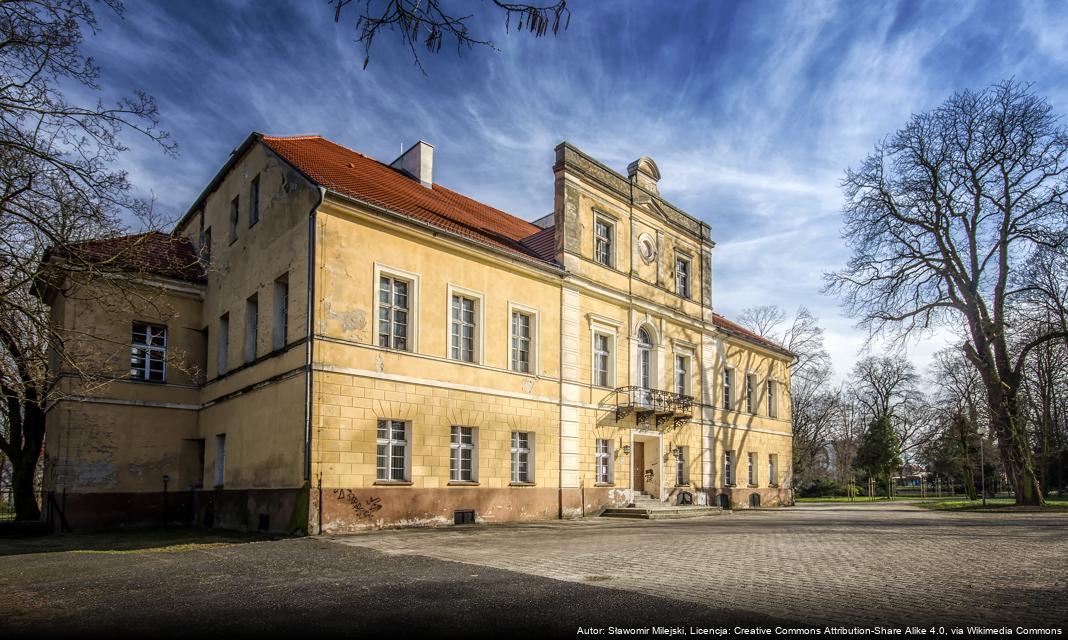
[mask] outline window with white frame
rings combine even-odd
[[[154,325],[143,323],[133,323],[132,330],[131,355],[131,369],[130,374],[133,379],[151,382],[165,382],[166,374],[167,330],[165,326]]]
[[[768,459],[768,484],[773,487],[778,486],[778,454],[769,454]]]
[[[680,446],[675,449],[676,475],[676,485],[685,485],[689,483],[687,470],[688,454],[688,447]]]
[[[723,409],[728,410],[733,410],[733,390],[735,374],[735,370],[730,368],[725,368],[723,372],[723,388],[722,393]]]
[[[691,298],[691,280],[690,267],[691,263],[689,259],[678,255],[676,258],[675,282],[677,295],[684,298]]]
[[[533,341],[532,334],[534,321],[532,314],[513,310],[511,314],[511,370],[520,373],[532,373],[532,347]]]
[[[273,294],[274,302],[273,307],[274,315],[272,329],[272,350],[278,350],[286,347],[288,336],[288,318],[289,296],[288,273],[275,280]]]
[[[768,416],[772,418],[778,418],[778,406],[779,402],[778,395],[778,386],[776,381],[772,380],[767,380],[767,404]]]
[[[223,375],[228,371],[229,353],[229,314],[227,313],[220,317],[218,325],[217,348],[217,361],[218,375]]]
[[[239,196],[236,196],[231,202],[229,223],[230,221],[229,232],[229,241],[232,245],[237,239],[237,233],[239,214]]]
[[[748,468],[748,484],[754,486],[757,484],[757,453],[749,452],[747,456]]]
[[[246,300],[245,326],[244,363],[251,363],[256,359],[257,351],[258,323],[258,296],[254,294]]]
[[[689,388],[690,368],[690,356],[686,355],[680,355],[676,354],[675,359],[675,392],[680,395],[688,395]]]
[[[260,176],[256,175],[250,183],[249,228],[253,226],[260,220]]]
[[[612,358],[613,336],[609,334],[596,332],[594,333],[593,358],[593,381],[596,386],[605,387],[611,387],[614,383],[612,376]]]
[[[396,278],[389,275],[379,275],[378,344],[382,347],[407,351],[409,347],[410,323],[411,288],[408,280]]]
[[[732,450],[724,452],[724,484],[728,486],[732,486],[735,484],[734,471],[734,458],[735,452]]]
[[[476,435],[477,431],[474,427],[452,426],[451,433],[450,479],[455,482],[474,482],[476,478],[475,452],[476,448]]]
[[[756,414],[756,376],[753,374],[747,374],[745,378],[745,387],[746,411],[751,414]]]
[[[609,267],[613,267],[613,240],[614,230],[612,224],[602,219],[597,219],[595,223],[595,260],[601,264]]]
[[[477,318],[477,303],[475,299],[454,293],[451,298],[451,316],[450,349],[451,358],[465,362],[475,362]]]
[[[528,432],[512,432],[511,460],[512,478],[512,483],[533,483],[532,446],[532,434]]]
[[[403,420],[381,419],[377,423],[376,480],[381,481],[397,481],[401,482],[409,480],[409,464],[410,459],[408,447],[409,435],[409,424]]]
[[[613,454],[613,441],[609,439],[597,439],[596,444],[595,462],[596,468],[596,482],[599,484],[609,484],[613,483],[613,466],[612,462]]]

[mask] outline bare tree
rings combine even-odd
[[[970,499],[976,499],[975,467],[978,462],[978,447],[980,443],[980,428],[988,425],[983,386],[978,372],[965,357],[963,351],[958,348],[949,348],[937,352],[934,356],[928,377],[933,391],[930,398],[932,414],[938,428],[931,442],[931,449],[925,454],[929,459],[953,460]]]
[[[869,356],[858,361],[851,372],[849,388],[850,395],[863,411],[866,423],[887,419],[895,432],[900,449],[897,453],[904,454],[923,445],[930,436],[930,416],[926,410],[924,394],[919,389],[920,378],[911,362],[901,356]]]
[[[845,309],[875,334],[886,332],[899,338],[940,325],[953,327],[968,336],[963,350],[982,378],[1003,464],[1016,491],[1017,504],[1042,504],[1028,436],[1020,417],[1019,397],[1025,360],[1032,348],[1068,336],[1062,325],[1013,346],[1006,316],[1015,305],[1055,307],[1040,288],[1015,286],[1015,275],[1041,250],[1063,256],[1068,240],[1068,135],[1046,101],[1033,94],[1029,87],[1010,80],[981,91],[958,93],[936,109],[913,116],[905,127],[879,144],[857,169],[850,169],[845,176],[845,237],[854,253],[844,270],[828,275],[828,291],[841,295]]]
[[[350,9],[355,13],[355,30],[364,50],[363,69],[370,63],[370,51],[377,35],[384,30],[397,33],[410,52],[414,63],[423,71],[419,55],[420,47],[431,53],[439,52],[446,40],[454,43],[459,51],[476,46],[496,48],[493,42],[471,32],[469,22],[474,15],[463,13],[468,7],[459,8],[442,0],[342,0],[332,0],[335,22],[340,23],[343,14]],[[558,33],[561,28],[567,29],[570,22],[570,11],[567,7],[567,0],[559,0],[546,4],[492,0],[492,7],[504,13],[506,28],[510,30],[514,20],[517,31],[526,31],[537,37]]]
[[[82,284],[119,266],[136,263],[137,242],[126,243],[127,250],[108,257],[90,255],[84,251],[88,238],[115,235],[123,231],[122,215],[152,224],[151,204],[133,197],[126,173],[111,167],[125,148],[120,136],[126,131],[155,140],[166,153],[176,150],[166,132],[159,130],[156,105],[150,97],[140,93],[111,107],[99,102],[85,106],[68,101],[60,88],[66,85],[98,90],[99,70],[79,49],[85,31],[93,32],[96,24],[92,8],[86,0],[15,0],[0,2],[0,393],[3,399],[0,449],[10,460],[17,518],[36,518],[37,505],[31,494],[44,436],[45,405],[55,385],[48,375],[48,355],[64,353],[37,291],[50,276],[45,257],[61,259],[69,269],[65,281],[53,283],[71,290],[88,291]],[[70,360],[68,369],[84,371],[83,363]],[[114,0],[104,3],[112,10],[121,11],[121,4]],[[96,278],[105,285],[109,278]]]

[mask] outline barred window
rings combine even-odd
[[[155,382],[164,382],[166,377],[167,327],[134,322],[132,333],[131,360],[131,369],[130,374],[133,379]]]
[[[512,432],[511,460],[512,476],[512,482],[521,483],[528,483],[532,481],[531,464],[531,434],[528,432]]]
[[[450,477],[452,481],[461,482],[470,482],[475,480],[475,466],[474,462],[475,440],[475,429],[471,427],[453,426],[451,432]]]
[[[409,350],[409,317],[410,301],[409,297],[410,283],[406,281],[386,276],[381,276],[379,284],[379,347],[403,350]]]
[[[408,426],[405,421],[384,419],[377,422],[377,480],[396,481],[408,481],[408,458],[407,454],[408,432]]]
[[[688,447],[683,446],[676,449],[675,458],[676,456],[676,485],[684,485],[688,483],[687,465],[688,451]]]
[[[724,454],[724,484],[730,486],[735,484],[734,477],[734,464],[733,466],[734,451],[726,451]]]
[[[757,485],[757,454],[750,452],[748,455],[748,484],[753,485]]]

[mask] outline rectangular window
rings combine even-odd
[[[689,386],[689,356],[675,355],[675,392],[680,395],[687,395]]]
[[[230,209],[229,230],[230,231],[229,240],[231,244],[237,240],[237,233],[239,213],[239,195],[232,200]]]
[[[754,486],[757,484],[757,454],[750,452],[747,457],[748,465],[748,484]]]
[[[735,484],[734,473],[734,451],[726,451],[724,454],[724,483],[728,486],[732,486]]]
[[[728,410],[733,410],[733,386],[735,373],[733,369],[729,369],[725,368],[723,372],[723,409]]]
[[[613,267],[613,228],[611,224],[598,219],[595,223],[595,260],[599,263],[609,267]]]
[[[532,318],[529,314],[513,311],[511,319],[511,346],[512,370],[521,373],[531,373],[531,368]]]
[[[250,182],[249,226],[250,228],[256,224],[260,218],[260,176],[258,175]]]
[[[451,313],[451,355],[452,359],[468,362],[474,362],[476,320],[476,303],[474,299],[459,295],[453,295]]]
[[[220,317],[218,335],[218,352],[217,356],[218,362],[218,375],[223,375],[228,371],[229,339],[229,314],[227,313]]]
[[[747,413],[756,414],[756,376],[753,374],[747,374],[745,387],[746,409]]]
[[[611,484],[613,481],[613,466],[612,462],[613,452],[613,441],[609,439],[598,439],[596,442],[596,482],[600,484]]]
[[[132,379],[154,382],[165,382],[166,373],[167,327],[133,322],[131,350],[131,369],[130,374]]]
[[[689,483],[687,470],[688,452],[688,447],[683,446],[677,448],[675,453],[676,461],[676,485],[685,485]]]
[[[690,287],[690,262],[687,258],[676,257],[676,292],[678,296],[685,298],[691,298]]]
[[[776,381],[770,380],[767,383],[767,388],[768,416],[772,418],[778,418],[778,390]]]
[[[475,482],[475,429],[471,427],[453,426],[451,432],[450,479],[455,482]]]
[[[532,483],[531,444],[532,438],[530,432],[512,432],[511,460],[512,478],[512,482],[517,483]]]
[[[226,441],[226,434],[218,434],[216,438],[214,470],[214,485],[216,488],[224,486],[225,479]]]
[[[244,363],[250,363],[256,359],[257,353],[258,321],[258,295],[254,295],[246,299],[245,322]]]
[[[378,341],[380,347],[395,349],[409,351],[410,281],[399,279],[384,275],[379,278],[379,310]]]
[[[404,421],[398,420],[383,419],[377,421],[376,459],[376,479],[380,481],[409,481],[408,468],[408,424]]]
[[[777,454],[769,454],[768,461],[768,485],[774,487],[778,486]]]
[[[287,273],[276,280],[274,284],[274,309],[272,346],[273,350],[279,350],[286,346],[288,338],[288,316],[289,298],[288,275]]]
[[[594,333],[594,374],[593,378],[595,386],[606,387],[611,387],[613,383],[611,372],[613,337],[607,334]]]

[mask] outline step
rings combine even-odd
[[[607,508],[600,517],[628,518],[633,519],[659,519],[682,518],[708,516],[722,513],[722,509],[718,507],[686,506],[666,506],[658,508],[628,507]]]

